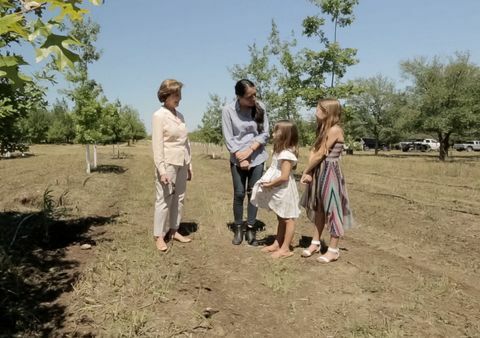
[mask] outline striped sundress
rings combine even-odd
[[[352,226],[353,220],[345,184],[345,180],[338,161],[342,152],[343,147],[343,143],[336,142],[323,162],[318,166],[314,170],[312,175],[313,179],[307,186],[300,203],[306,210],[307,217],[313,222],[315,222],[315,214],[317,210],[321,210],[325,211],[327,228],[332,236],[336,237],[340,237],[344,235],[344,231]]]

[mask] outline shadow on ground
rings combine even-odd
[[[107,173],[122,174],[129,170],[121,166],[115,165],[99,165],[94,169],[92,169],[92,172]]]
[[[66,259],[67,247],[77,243],[81,244],[86,243],[96,245],[89,232],[91,228],[107,224],[113,221],[117,216],[103,217],[99,216],[65,220],[57,220],[49,219],[41,212],[26,213],[14,212],[5,212],[0,214],[0,336],[48,336],[63,326],[65,314],[65,306],[58,304],[57,300],[62,293],[70,291],[78,276],[79,261]]]
[[[195,222],[184,222],[180,223],[178,231],[181,235],[186,236],[198,231],[198,224]]]

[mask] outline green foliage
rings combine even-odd
[[[36,85],[32,82],[27,83],[22,87],[17,87],[3,79],[0,82],[0,153],[4,153],[7,151],[15,151],[19,146],[22,147],[22,143],[27,143],[31,137],[29,127],[34,127],[36,126],[26,124],[25,119],[29,113],[44,111],[46,106],[44,89]]]
[[[119,111],[121,130],[121,139],[124,141],[128,141],[133,140],[134,142],[138,140],[142,139],[146,137],[146,132],[145,127],[139,116],[139,114],[137,110],[130,106],[126,105],[121,107]]]
[[[77,39],[69,35],[60,35],[59,31],[66,31],[69,23],[81,20],[87,11],[79,7],[86,1],[82,0],[46,0],[32,1],[0,0],[0,84],[1,88],[0,99],[0,152],[15,150],[23,142],[28,140],[39,141],[46,138],[48,120],[46,110],[38,105],[39,101],[30,97],[33,86],[33,78],[22,73],[21,67],[29,64],[21,53],[26,49],[17,47],[31,46],[36,54],[36,63],[49,58],[56,69],[61,71],[68,67],[73,68],[75,62],[79,61],[79,56],[70,48],[80,43]],[[37,77],[52,80],[52,77],[43,71]],[[89,1],[97,5],[101,2],[96,0]],[[51,12],[57,12],[58,16],[52,17]]]
[[[32,79],[20,72],[20,67],[27,64],[22,56],[11,50],[11,45],[29,45],[34,49],[37,63],[51,56],[58,69],[62,70],[67,67],[73,68],[73,63],[79,60],[78,55],[70,50],[71,46],[80,43],[74,37],[67,35],[60,35],[56,33],[70,21],[74,22],[80,20],[88,12],[80,7],[85,1],[81,0],[66,1],[62,0],[21,1],[9,0],[2,0],[0,4],[0,35],[1,39],[0,50],[0,77],[17,87]],[[57,12],[58,16],[47,18],[46,13]],[[91,1],[92,3],[98,5],[100,1]]]
[[[333,41],[326,37],[323,27],[325,23],[325,19],[318,16],[310,16],[303,20],[303,34],[309,37],[318,38],[323,48],[319,50],[308,49],[304,49],[302,53],[304,78],[305,79],[300,93],[307,106],[311,107],[315,106],[319,98],[331,97],[342,98],[348,97],[352,91],[352,87],[347,84],[342,84],[338,82],[345,74],[348,67],[357,63],[356,54],[356,49],[350,48],[342,48],[337,41],[337,26],[344,27],[351,25],[354,20],[353,10],[354,6],[358,4],[358,0],[312,0],[310,1],[321,9],[322,14],[329,16],[334,25],[334,34]],[[329,88],[325,85],[327,78],[327,74],[331,74],[331,82]]]
[[[47,132],[47,142],[52,143],[72,143],[75,138],[75,128],[73,119],[72,114],[69,113],[67,104],[65,100],[61,101],[57,101],[53,106],[51,112],[51,118],[52,122]]]
[[[378,144],[380,140],[389,142],[394,141],[398,130],[395,128],[396,108],[394,104],[395,88],[395,84],[390,80],[378,74],[377,76],[369,78],[355,80],[354,84],[358,89],[357,93],[350,96],[347,103],[352,112],[349,127],[351,127],[353,132],[358,132],[363,129],[364,134],[359,136],[376,138]]]
[[[222,108],[227,103],[223,100],[216,94],[210,94],[210,101],[208,104],[207,109],[202,118],[202,123],[199,127],[199,141],[208,143],[219,144],[223,143],[222,127],[221,123],[222,119]]]
[[[436,134],[441,144],[440,151],[440,159],[446,159],[449,143],[449,139],[452,134],[462,135],[480,127],[480,70],[478,66],[470,62],[468,54],[458,53],[446,62],[442,62],[437,56],[430,61],[422,58],[406,61],[401,64],[404,75],[414,83],[408,92],[410,96],[408,116],[412,122],[411,127],[423,132],[432,132]]]

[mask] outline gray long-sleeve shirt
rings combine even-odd
[[[231,155],[230,161],[236,165],[240,165],[234,154],[238,151],[242,151],[246,149],[255,142],[257,142],[261,145],[252,155],[250,159],[250,166],[253,167],[263,163],[268,159],[268,154],[265,148],[269,137],[269,124],[266,112],[264,116],[263,133],[258,133],[256,123],[251,116],[251,110],[241,110],[237,99],[224,107],[222,113],[222,130],[225,144]],[[263,103],[259,105],[265,110]]]

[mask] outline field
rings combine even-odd
[[[156,252],[152,235],[152,223],[154,192],[151,146],[147,141],[130,147],[122,146],[120,159],[112,158],[112,147],[99,147],[99,169],[90,175],[84,173],[84,152],[81,146],[32,146],[33,156],[0,160],[0,336],[54,336],[245,337],[480,337],[480,158],[478,154],[454,153],[447,163],[440,163],[433,153],[411,154],[388,152],[376,157],[366,152],[343,157],[342,164],[357,225],[341,242],[341,260],[328,265],[319,265],[313,258],[303,259],[299,253],[309,244],[312,228],[304,216],[298,220],[294,242],[295,256],[277,261],[247,245],[233,246],[228,225],[232,220],[232,188],[227,156],[221,149],[216,149],[214,159],[201,144],[194,147],[194,180],[189,184],[182,231],[189,233],[194,240],[191,244],[175,243],[167,254]],[[274,214],[261,210],[258,217],[265,229],[256,236],[266,242],[271,241],[276,225]],[[305,166],[306,152],[304,148],[299,169]],[[90,244],[92,249],[82,250],[81,244]]]

